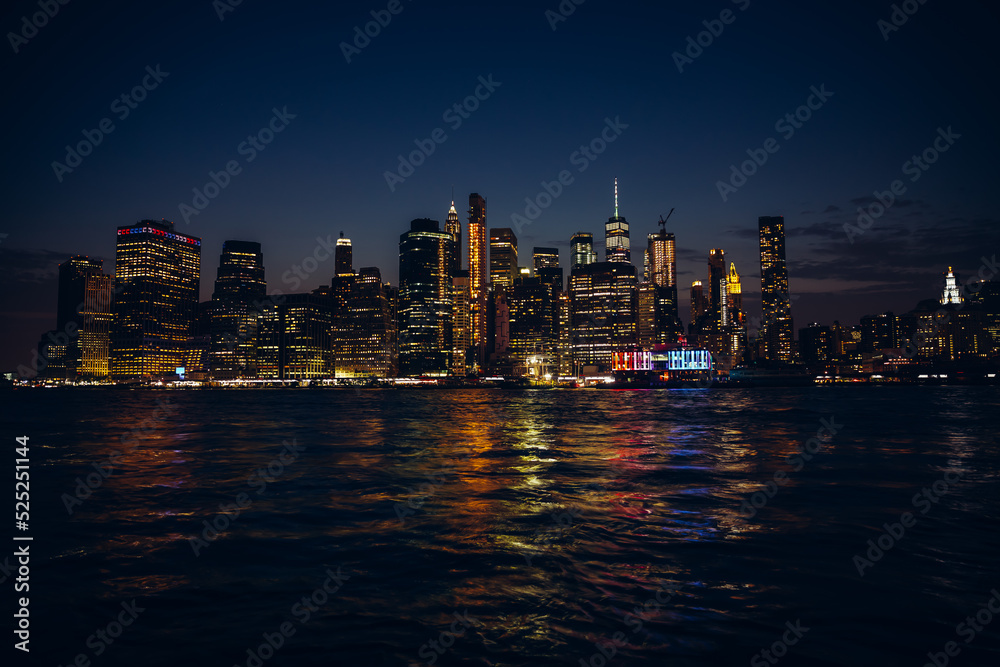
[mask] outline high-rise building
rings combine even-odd
[[[224,242],[212,299],[211,316],[209,364],[210,372],[216,379],[239,379],[256,377],[256,355],[255,344],[259,319],[259,308],[266,296],[266,285],[261,247],[257,242],[229,240]]]
[[[597,259],[594,247],[593,234],[585,232],[577,232],[571,238],[571,270],[575,268],[595,263]]]
[[[943,305],[952,304],[961,305],[964,300],[962,296],[958,285],[959,277],[954,274],[952,267],[948,267],[948,270],[945,275],[945,285],[939,302]]]
[[[600,262],[575,268],[570,274],[569,289],[571,301],[572,353],[575,364],[586,366],[597,366],[606,370],[610,369],[612,351],[637,343],[636,311],[637,289],[637,279],[635,267],[629,262]]]
[[[812,323],[807,327],[799,330],[799,347],[801,360],[807,364],[821,364],[831,361],[833,356],[833,349],[832,334],[830,327],[821,325],[817,323]]]
[[[640,345],[646,345],[677,342],[677,336],[683,332],[679,317],[678,293],[676,279],[676,248],[674,234],[666,232],[664,227],[657,233],[648,235],[645,253],[649,288],[640,289],[639,300]]]
[[[559,253],[558,248],[544,247],[534,247],[532,256],[534,272],[536,276],[541,268],[559,268]]]
[[[690,293],[691,319],[689,326],[689,333],[693,336],[697,336],[699,324],[707,311],[707,303],[705,297],[702,281],[697,280],[692,282]]]
[[[891,311],[880,314],[862,317],[860,322],[861,330],[861,343],[859,348],[861,352],[877,352],[885,350],[898,348],[896,336],[896,318]]]
[[[610,217],[605,225],[606,261],[611,262],[631,262],[629,224],[625,218],[619,215],[618,190],[617,178],[615,179],[614,190],[614,216]]]
[[[329,298],[320,292],[282,295],[277,299],[270,300],[261,307],[260,322],[257,339],[257,375],[263,379],[302,380],[314,380],[332,376],[334,372],[331,334],[332,320]]]
[[[758,338],[763,343],[763,356],[766,361],[788,363],[793,360],[793,352],[794,336],[785,252],[785,233],[783,216],[761,216],[759,220],[759,230],[761,273],[762,323]]]
[[[470,360],[469,356],[472,349],[472,324],[470,302],[469,275],[467,270],[457,270],[452,277],[452,321],[451,366],[452,374],[461,377],[467,375],[470,368]]]
[[[57,329],[49,334],[50,343],[53,338],[58,342],[45,345],[47,365],[45,376],[73,381],[103,379],[108,376],[109,336],[114,288],[111,277],[103,273],[103,261],[77,255],[59,265],[59,283],[57,305]]]
[[[440,231],[440,224],[437,220],[417,219],[412,221],[410,230],[400,235],[399,250],[399,371],[402,376],[447,375],[451,369],[452,346],[452,280],[448,271],[449,249],[453,242],[450,234]]]
[[[449,273],[454,277],[462,268],[461,222],[453,201],[447,215],[444,231],[452,236],[453,242],[453,247],[449,263]]]
[[[352,243],[350,239],[345,237],[342,230],[335,246],[335,275],[353,274],[352,261]]]
[[[663,231],[648,235],[649,278],[653,284],[664,287],[676,287],[676,247],[674,234]]]
[[[488,271],[486,213],[486,200],[476,192],[469,195],[469,231],[468,235],[469,255],[469,282],[472,323],[473,345],[475,352],[475,364],[480,369],[484,368],[488,338]]]
[[[187,340],[193,334],[199,303],[201,240],[197,237],[176,233],[173,222],[145,220],[136,224],[118,227],[116,250],[116,281],[119,293],[115,301],[115,314],[111,332],[110,355],[111,377],[116,380],[147,379],[174,374],[182,365]]]
[[[556,365],[559,328],[559,289],[551,283],[547,283],[539,276],[521,276],[513,285],[509,299],[509,346],[517,373],[522,374],[529,370]]]
[[[728,319],[729,357],[733,365],[743,362],[748,347],[746,317],[742,304],[742,293],[741,278],[735,267],[735,263],[730,263],[730,268],[727,278],[727,303]]]
[[[364,267],[358,270],[356,281],[352,284],[345,313],[336,324],[336,335],[334,359],[336,378],[379,378],[394,377],[397,371],[394,357],[396,326],[386,285],[382,281],[379,269],[375,267]]]
[[[513,231],[509,228],[495,228],[490,230],[490,281],[495,291],[509,291],[517,274],[517,239]]]

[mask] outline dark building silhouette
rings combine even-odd
[[[452,282],[448,266],[449,248],[453,243],[451,235],[440,231],[440,222],[428,219],[412,220],[410,230],[400,235],[399,248],[399,360],[400,374],[404,376],[445,375],[449,373],[452,345],[451,327],[452,313]]]
[[[209,366],[210,372],[215,379],[228,379],[255,378],[257,374],[255,344],[260,316],[259,309],[266,297],[266,280],[260,243],[228,239],[223,245],[212,298],[211,315]]]
[[[766,361],[788,363],[792,361],[794,337],[785,253],[785,239],[784,220],[782,216],[761,216],[758,221],[760,250],[762,306],[762,325],[757,339],[761,342],[763,357]]]

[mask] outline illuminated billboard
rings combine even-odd
[[[643,350],[637,350],[635,351],[621,351],[612,353],[612,371],[648,371],[652,369],[652,352]]]
[[[698,371],[703,370],[711,370],[712,366],[712,360],[710,351],[703,349],[680,349],[680,350],[668,350],[668,369],[679,371],[694,370]]]

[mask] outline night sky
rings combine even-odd
[[[866,313],[910,310],[919,299],[938,296],[947,265],[968,277],[1000,249],[996,210],[998,14],[996,2],[903,2],[914,14],[893,31],[891,2],[781,3],[750,0],[679,3],[584,2],[552,28],[559,1],[489,4],[402,1],[397,15],[387,13],[388,2],[214,3],[69,2],[27,41],[9,35],[23,30],[22,17],[40,12],[37,2],[16,0],[2,14],[4,214],[0,230],[0,279],[3,289],[0,370],[28,362],[40,334],[55,325],[57,265],[75,253],[99,257],[113,270],[115,227],[148,218],[174,220],[178,230],[203,238],[201,299],[209,299],[224,239],[262,242],[269,288],[292,291],[281,276],[342,230],[354,243],[354,267],[379,266],[384,279],[397,283],[399,236],[413,218],[445,219],[453,193],[465,228],[468,194],[477,191],[488,199],[488,226],[503,227],[565,169],[574,181],[518,235],[521,265],[529,265],[532,246],[558,246],[568,274],[569,238],[576,231],[593,231],[603,260],[603,224],[613,212],[612,182],[620,179],[620,213],[630,221],[634,261],[640,269],[646,234],[657,230],[657,218],[676,208],[667,228],[677,235],[682,321],[688,323],[688,285],[707,274],[707,249],[720,246],[744,277],[745,306],[759,316],[758,215],[785,215],[794,324],[853,322]],[[907,189],[866,232],[850,241],[844,227],[898,178]],[[771,137],[779,148],[724,202],[717,185]],[[232,160],[240,172],[188,223],[179,208]],[[390,189],[384,176],[439,128],[446,138],[413,174]],[[56,174],[53,165],[106,118],[114,127],[72,171]],[[600,136],[608,119],[619,121],[620,135],[582,171],[578,150]],[[347,62],[343,48],[372,17],[373,10],[392,20]],[[255,156],[244,142],[272,121],[274,109],[295,117]],[[832,93],[799,128],[775,124],[810,100],[812,86]],[[952,143],[925,172],[903,164],[933,145],[942,127]],[[683,53],[708,23],[721,33],[679,72],[674,52]],[[298,287],[304,292],[331,280],[332,256]],[[466,119],[447,111],[478,90],[484,98]],[[151,89],[130,109],[120,98],[145,80]],[[479,77],[496,83],[488,97]]]

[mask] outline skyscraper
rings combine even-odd
[[[702,281],[697,280],[692,282],[690,293],[691,319],[689,325],[689,333],[693,336],[698,336],[699,325],[707,310],[707,306]]]
[[[187,339],[193,333],[199,301],[201,242],[199,238],[175,232],[173,222],[144,220],[134,225],[122,226],[117,228],[116,262],[116,280],[120,293],[115,302],[115,312],[111,335],[110,361],[112,379],[149,379],[172,374],[181,366]]]
[[[606,257],[607,262],[631,262],[629,228],[629,224],[624,217],[619,216],[618,193],[617,179],[615,179],[614,188],[614,216],[610,217],[605,225]]]
[[[543,247],[534,247],[532,256],[533,262],[533,268],[536,274],[541,268],[551,268],[559,266],[559,252],[557,248]]]
[[[954,273],[952,267],[948,267],[948,270],[945,275],[945,286],[943,290],[942,295],[939,301],[941,305],[954,304],[961,305],[964,300],[961,294],[958,284],[959,280],[958,276]]]
[[[57,331],[53,332],[61,340],[65,337],[65,344],[49,347],[47,376],[64,378],[73,381],[81,379],[102,379],[108,376],[108,354],[110,323],[112,315],[113,283],[111,277],[103,273],[103,261],[81,256],[74,256],[59,266],[59,285],[57,307]]]
[[[281,295],[280,299],[268,300],[261,308],[260,322],[256,344],[258,375],[261,379],[304,380],[319,379],[330,376],[334,373],[331,335],[332,323],[329,298],[320,292]]]
[[[765,361],[780,362],[788,363],[792,361],[794,337],[785,253],[785,241],[784,220],[782,216],[761,216],[759,220],[762,308],[762,326],[757,338],[762,341]]]
[[[488,287],[486,208],[486,200],[477,193],[471,193],[469,199],[469,283],[473,346],[475,350],[475,362],[481,369],[484,365],[488,335],[487,329],[490,324],[487,311]]]
[[[734,263],[730,263],[730,268],[727,281],[728,326],[729,342],[729,355],[734,365],[743,361],[747,346],[747,336],[746,319],[742,304],[742,289],[740,276],[736,270]]]
[[[585,232],[577,232],[571,238],[571,270],[578,267],[594,263],[598,260],[597,259],[593,243],[593,234]]]
[[[259,320],[259,308],[266,295],[266,285],[261,247],[257,242],[226,240],[223,245],[212,301],[211,314],[211,344],[209,356],[210,373],[217,379],[256,378],[256,353],[255,342]]]
[[[336,324],[336,348],[334,358],[336,378],[377,378],[394,377],[396,373],[393,351],[395,347],[395,323],[386,285],[382,281],[379,269],[375,267],[362,267],[358,272],[356,281],[352,284],[345,312]]]
[[[335,275],[353,274],[352,261],[352,245],[351,240],[345,237],[342,230],[335,246]]]
[[[676,287],[676,247],[674,234],[662,231],[648,236],[648,247],[650,282],[656,285],[664,287]]]
[[[454,204],[453,200],[447,215],[444,231],[452,236],[453,242],[453,250],[451,254],[449,265],[449,272],[453,277],[462,267],[461,222]]]
[[[637,343],[636,309],[637,284],[635,267],[629,262],[600,262],[577,267],[571,273],[569,284],[571,301],[572,353],[576,364],[600,366],[609,371],[613,351]]]
[[[544,283],[552,285],[559,291],[564,290],[564,277],[563,270],[559,265],[559,252],[557,248],[535,247],[533,250],[533,261],[534,275],[539,278]]]
[[[513,284],[514,278],[517,273],[517,239],[513,231],[509,228],[495,228],[490,230],[490,281],[495,291],[509,291]]]
[[[467,375],[469,368],[469,353],[472,346],[472,322],[470,304],[469,275],[467,270],[458,270],[452,276],[452,321],[451,366],[452,374],[460,377]]]
[[[674,235],[663,228],[657,233],[648,235],[648,243],[645,256],[648,260],[649,287],[640,291],[640,311],[645,322],[643,334],[640,338],[640,344],[645,345],[676,342],[678,335],[682,333],[682,326],[679,319],[678,293],[676,281],[676,248]]]
[[[399,360],[400,374],[404,376],[447,375],[451,367],[452,347],[452,280],[448,270],[449,247],[452,242],[451,235],[441,231],[439,221],[427,219],[412,220],[410,230],[400,235],[399,250]]]

